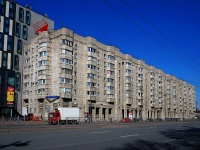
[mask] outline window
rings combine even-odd
[[[65,83],[72,84],[72,79],[65,78],[61,78],[61,83]]]
[[[89,73],[88,72],[87,77],[90,78],[96,79],[96,75],[91,73]]]
[[[129,80],[130,82],[131,78],[130,76],[126,76],[126,80]]]
[[[131,87],[131,83],[126,83],[126,87]]]
[[[129,69],[126,69],[126,73],[131,74],[133,72]]]
[[[2,67],[6,68],[7,66],[7,52],[3,51],[2,60]]]
[[[38,82],[38,84],[45,84],[46,82],[46,80],[44,79],[39,79]]]
[[[107,74],[112,75],[114,75],[114,71],[108,70],[107,69]]]
[[[115,80],[111,78],[107,78],[107,81],[113,83],[114,81]]]
[[[143,76],[143,74],[138,74],[138,77],[142,78]]]
[[[89,64],[88,65],[88,69],[96,70],[96,66]]]
[[[115,57],[111,55],[106,56],[109,58],[107,59],[114,60],[115,60]]]
[[[126,97],[126,101],[131,101],[133,99],[130,97]]]
[[[112,63],[108,63],[108,67],[113,68],[114,68],[114,64]]]
[[[21,87],[20,89],[21,85],[21,74],[17,72],[16,71],[15,77],[15,81],[16,85],[15,83],[15,89],[18,91],[20,91]]]
[[[0,50],[3,50],[4,44],[4,34],[2,33],[0,33]]]
[[[26,11],[26,24],[29,25],[30,25],[31,19],[31,15],[30,11]]]
[[[12,72],[8,71],[8,86],[10,86],[14,87],[15,83],[15,76],[14,72]]]
[[[61,88],[61,93],[65,94],[63,93],[67,94],[65,93],[71,93],[71,88]]]
[[[96,83],[91,82],[87,82],[87,85],[92,87],[96,87]]]
[[[18,55],[14,55],[14,68],[15,70],[19,70],[19,56]]]
[[[126,66],[127,66],[131,67],[131,63],[127,62],[126,61]]]
[[[41,66],[46,65],[47,60],[46,62],[46,60],[43,60],[38,62],[38,66]]]
[[[131,90],[126,90],[126,94],[130,94],[131,92]]]
[[[72,70],[64,68],[61,68],[61,73],[72,75]]]
[[[65,58],[61,58],[61,63],[68,64],[73,64],[73,61]]]
[[[89,47],[88,48],[88,52],[96,53],[96,49]]]
[[[5,0],[0,0],[0,15],[5,16]]]
[[[10,52],[13,50],[13,37],[8,35],[7,46],[7,51]]]
[[[43,52],[39,52],[39,57],[46,56],[46,51],[41,51]]]
[[[65,39],[62,39],[61,42],[61,44],[65,44],[71,47],[73,46],[73,42],[70,41]]]
[[[15,14],[14,16],[15,12],[15,4],[10,2],[9,7],[9,18],[14,19],[14,18]]]
[[[143,70],[143,68],[138,68],[138,71],[142,72]]]
[[[88,56],[88,60],[91,61],[92,61],[96,62],[96,58],[91,56]]]
[[[21,27],[20,23],[16,23],[16,26],[15,35],[20,38],[21,32]]]
[[[46,47],[47,46],[47,42],[43,42],[38,45],[41,47]]]
[[[23,25],[22,38],[26,40],[27,40],[28,32],[28,27],[24,25]]]
[[[112,86],[107,86],[107,90],[114,90],[114,87]]]
[[[114,94],[108,94],[107,97],[110,98],[114,98]]]
[[[0,4],[3,5],[5,5],[5,0],[0,0]]]
[[[5,34],[9,34],[9,33],[10,20],[9,19],[5,17],[4,20],[4,32]]]
[[[87,91],[87,95],[96,96],[96,91]]]
[[[45,75],[46,74],[46,70],[39,70],[38,73],[38,75]]]
[[[66,54],[72,56],[73,54],[73,52],[65,49],[64,48],[61,52],[62,54]]]
[[[45,92],[45,90],[46,89],[42,88],[37,90],[39,95],[40,92],[41,93]]]
[[[19,21],[23,23],[24,21],[24,12],[23,8],[19,8]]]

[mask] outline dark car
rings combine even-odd
[[[130,123],[131,121],[132,120],[128,118],[124,118],[119,122],[126,123]]]

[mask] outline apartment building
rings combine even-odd
[[[23,77],[24,81],[23,86],[23,97],[22,106],[28,108],[28,112],[40,116],[47,117],[48,113],[59,107],[79,107],[82,118],[90,113],[95,118],[107,119],[111,117],[120,119],[124,117],[146,119],[150,118],[154,119],[161,118],[192,118],[196,109],[195,87],[175,77],[165,73],[161,70],[146,64],[143,60],[138,60],[127,54],[121,53],[119,49],[113,46],[109,46],[101,43],[91,37],[83,37],[66,28],[62,28],[55,31],[46,32],[42,32],[31,40],[30,44],[25,46],[24,55],[24,68]]]
[[[31,38],[35,37],[36,35],[35,33],[39,31],[42,27],[37,23],[41,21],[45,22],[44,26],[49,29],[54,29],[54,22],[47,18],[32,11],[30,6],[28,5],[24,7],[17,4],[11,0],[0,0],[0,98],[1,96],[0,103],[0,115],[12,117],[14,110],[17,110],[20,114],[22,110],[22,90],[23,64],[24,60],[23,59],[23,53],[24,45],[29,43]],[[36,27],[38,27],[36,31]]]

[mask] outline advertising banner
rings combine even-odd
[[[14,102],[14,87],[8,86],[7,91],[7,104],[10,104],[8,105],[12,104],[13,106]]]

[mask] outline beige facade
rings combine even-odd
[[[91,37],[83,37],[66,28],[62,28],[55,31],[40,33],[37,37],[33,38],[30,44],[25,48],[24,55],[24,68],[30,68],[24,71],[23,78],[24,76],[23,97],[22,106],[28,108],[28,112],[35,115],[47,117],[48,113],[59,107],[80,107],[80,116],[84,117],[84,113],[92,114],[92,117],[106,119],[111,117],[120,119],[124,117],[139,118],[146,119],[150,118],[154,119],[161,118],[192,118],[196,109],[195,87],[191,85],[152,66],[147,65],[144,61],[136,59],[129,55],[121,53],[118,48],[102,44]]]

